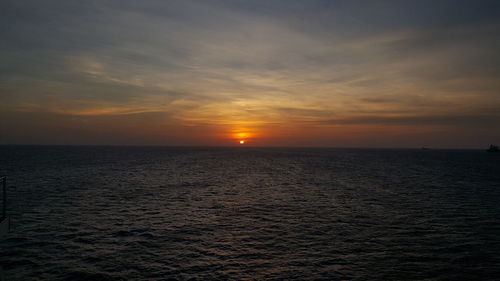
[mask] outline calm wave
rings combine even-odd
[[[482,151],[436,150],[413,150],[248,148],[75,147],[2,146],[0,173],[8,176],[13,226],[11,234],[1,243],[0,262],[7,280],[334,280],[465,280],[498,280],[500,273],[500,156]]]

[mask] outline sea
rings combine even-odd
[[[46,146],[0,146],[0,175],[7,176],[8,208],[12,230],[0,243],[0,262],[5,280],[286,280],[500,280],[500,154],[476,150],[286,148],[229,147],[223,148],[181,147]]]

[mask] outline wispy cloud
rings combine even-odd
[[[0,50],[0,95],[3,101],[2,108],[18,114],[36,113],[55,114],[69,119],[75,116],[133,116],[137,114],[162,113],[169,116],[165,121],[180,126],[195,126],[217,131],[233,131],[240,127],[264,128],[271,125],[285,128],[299,124],[338,124],[353,126],[371,124],[394,126],[468,126],[492,124],[498,120],[495,114],[482,114],[484,107],[500,107],[499,56],[496,32],[500,24],[497,17],[499,5],[488,1],[480,3],[430,2],[409,5],[393,1],[366,1],[361,4],[330,1],[272,1],[268,3],[254,3],[250,1],[151,1],[47,1],[7,1],[3,3],[0,35],[6,39]],[[150,123],[160,128],[166,124],[153,118]]]

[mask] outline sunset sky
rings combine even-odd
[[[239,145],[240,140],[251,146],[401,147],[485,148],[491,143],[500,144],[500,1],[328,1],[265,0],[189,1],[115,0],[76,1],[4,0],[0,2],[0,108],[0,144],[206,145],[211,146]]]

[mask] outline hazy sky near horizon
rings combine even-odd
[[[0,3],[0,76],[1,144],[233,145],[241,138],[257,146],[326,146],[371,147],[485,147],[491,143],[500,143],[500,1],[318,1],[185,0],[181,1],[129,0],[69,1],[5,0]]]

